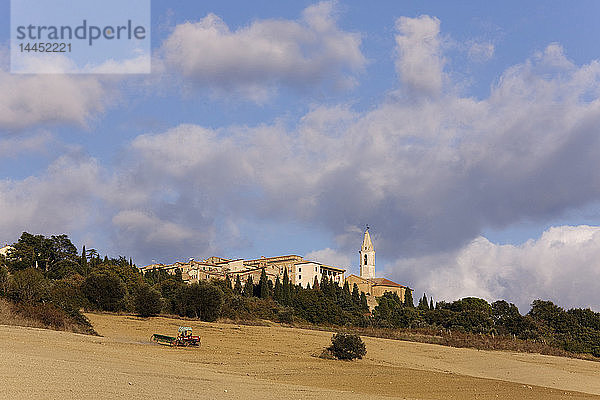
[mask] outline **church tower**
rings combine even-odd
[[[359,249],[360,261],[360,278],[370,279],[375,278],[375,253],[369,232],[369,228],[367,227],[364,236],[363,242],[360,251]]]

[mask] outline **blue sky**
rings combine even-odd
[[[295,253],[357,271],[357,252],[365,225],[370,224],[377,252],[378,272],[442,300],[469,295],[512,300],[523,308],[536,297],[550,298],[567,306],[590,306],[600,310],[600,298],[591,284],[599,277],[600,235],[600,180],[597,172],[600,81],[599,2],[463,2],[381,1],[373,4],[357,1],[320,2],[152,1],[152,75],[12,75],[8,72],[9,2],[4,0],[0,17],[0,240],[11,243],[24,231],[47,234],[69,233],[75,243],[117,255],[131,255],[139,265],[156,260],[164,262],[215,255],[248,258]],[[578,284],[567,277],[581,277]]]

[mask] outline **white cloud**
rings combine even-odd
[[[468,51],[468,57],[473,61],[480,62],[484,62],[490,60],[493,56],[495,51],[495,47],[492,43],[488,42],[474,42],[469,45]]]
[[[0,181],[0,237],[16,240],[23,231],[55,234],[69,232],[89,226],[90,221],[95,219],[96,215],[92,204],[100,195],[105,187],[101,176],[101,169],[95,160],[76,155],[65,155],[53,162],[44,173],[37,177],[29,177],[22,180],[15,181],[7,179]]]
[[[600,277],[600,227],[584,226],[560,226],[550,228],[542,234],[540,238],[529,240],[521,245],[501,245],[492,243],[483,237],[478,237],[459,250],[436,255],[400,260],[386,271],[399,280],[410,280],[410,284],[418,290],[425,291],[439,300],[452,300],[468,296],[482,297],[490,301],[505,299],[518,305],[522,313],[528,312],[531,301],[538,299],[551,300],[565,307],[590,307],[596,310],[600,309],[600,295],[595,287]]]
[[[396,62],[396,69],[405,88],[414,96],[425,95],[430,97],[441,93],[444,78],[443,74],[444,60],[441,53],[440,22],[437,18],[424,15],[417,18],[400,17],[396,22],[396,28],[399,33],[396,37],[396,48],[398,55]]]
[[[189,228],[171,221],[163,219],[142,210],[121,210],[112,219],[112,223],[115,229],[115,235],[120,243],[120,248],[129,248],[134,249],[136,257],[144,248],[152,258],[156,258],[160,253],[162,262],[170,262],[170,258],[175,254],[192,251],[195,242],[207,242],[211,240],[211,235],[204,230]]]
[[[350,258],[347,253],[338,251],[330,248],[324,248],[326,249],[317,250],[307,253],[305,257],[307,260],[316,261],[325,264],[339,267],[344,268],[348,268],[351,264]]]
[[[41,75],[16,75],[0,70],[0,129],[22,129],[39,124],[58,123],[71,123],[85,126],[90,119],[103,111],[110,100],[110,92],[95,76]]]
[[[493,89],[490,97],[479,101],[449,93],[426,102],[415,102],[391,99],[366,112],[356,112],[345,106],[315,107],[290,130],[280,124],[212,129],[191,125],[182,125],[162,133],[140,136],[132,142],[130,157],[136,165],[131,169],[148,194],[153,207],[165,207],[176,199],[178,220],[185,221],[184,214],[244,218],[292,219],[321,226],[339,235],[350,227],[369,223],[381,235],[380,248],[391,258],[402,255],[407,257],[461,247],[487,227],[504,227],[525,218],[542,220],[600,199],[600,178],[594,171],[600,152],[600,138],[597,134],[600,118],[600,99],[589,100],[590,93],[597,97],[600,67],[596,62],[578,67],[567,60],[560,49],[551,44],[546,51],[508,69]],[[344,250],[354,248],[354,235],[341,235],[339,244]],[[157,201],[165,190],[169,190],[171,201]]]
[[[186,79],[202,87],[207,87],[219,94],[230,94],[231,91],[258,101],[264,100],[280,86],[304,89],[333,82],[334,88],[352,86],[355,74],[363,70],[366,61],[360,50],[360,35],[343,31],[338,26],[334,18],[334,2],[322,2],[305,9],[299,21],[285,20],[257,20],[247,26],[233,30],[218,16],[209,14],[198,22],[187,22],[176,26],[173,32],[164,42],[161,49],[163,68],[177,71]]]
[[[0,139],[0,158],[5,159],[14,158],[24,153],[29,154],[36,154],[44,151],[54,140],[54,138],[52,134],[46,131],[38,132],[25,136],[11,137],[4,139]]]

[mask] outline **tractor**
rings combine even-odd
[[[192,327],[179,327],[177,336],[175,337],[159,334],[152,334],[151,340],[159,344],[168,345],[174,347],[187,347],[192,346],[196,347],[200,346],[200,336],[192,336]]]

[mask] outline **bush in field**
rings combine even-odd
[[[201,281],[201,282],[181,287],[177,301],[178,315],[196,318],[205,321],[215,321],[220,315],[223,304],[223,291],[218,287],[208,282]]]
[[[4,265],[0,265],[0,296],[5,296],[8,294],[9,288],[10,278],[8,268]]]
[[[360,359],[366,354],[366,347],[360,336],[354,334],[338,333],[333,335],[332,340],[332,345],[327,348],[335,358],[342,360],[352,360],[357,358]]]
[[[85,280],[82,285],[82,291],[92,305],[102,310],[109,311],[119,311],[123,306],[123,301],[126,294],[126,287],[122,280],[117,275],[109,273],[91,273]]]
[[[162,302],[161,297],[159,292],[148,285],[144,284],[137,289],[133,299],[134,303],[135,312],[143,317],[147,317],[154,316],[160,313],[162,308]]]
[[[47,282],[42,273],[38,269],[32,268],[28,268],[26,269],[17,271],[13,275],[10,287],[11,296],[16,302],[34,303],[43,299],[47,294]]]

